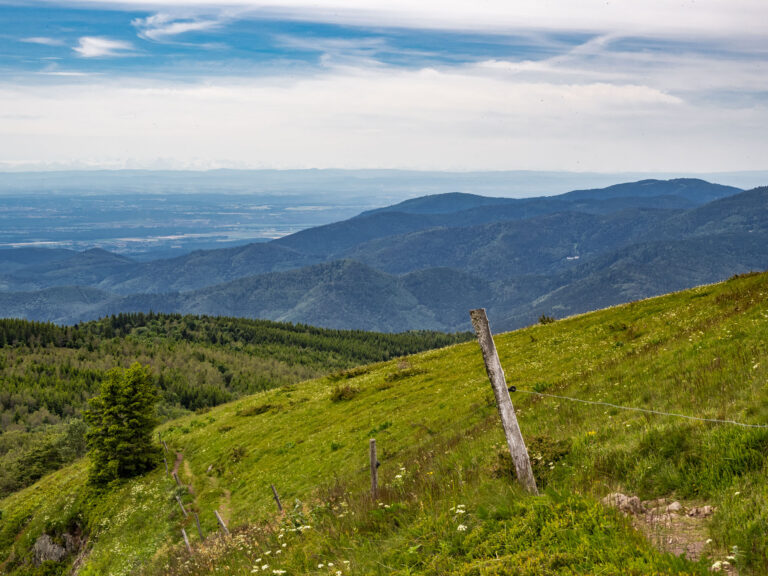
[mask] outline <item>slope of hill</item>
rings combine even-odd
[[[0,268],[6,274],[21,268],[64,260],[75,255],[75,251],[53,248],[31,247],[24,247],[22,248],[8,248],[0,249]]]
[[[295,382],[338,370],[466,340],[469,335],[416,332],[398,335],[330,330],[282,323],[226,318],[168,316],[155,314],[125,314],[67,328],[18,320],[0,320],[0,497],[69,462],[85,449],[80,414],[111,366],[127,366],[136,360],[149,364],[162,392],[161,413],[164,419],[197,410],[203,410],[252,392]]]
[[[75,253],[70,257],[62,260],[51,260],[17,270],[8,280],[13,282],[15,286],[25,290],[55,286],[93,286],[97,284],[105,277],[135,268],[136,262],[129,258],[100,249],[94,248],[83,252]]]
[[[77,561],[79,574],[201,575],[224,571],[231,574],[631,574],[708,574],[713,563],[726,561],[745,576],[768,572],[768,427],[768,362],[768,275],[762,273],[497,336],[496,343],[510,383],[519,387],[513,398],[542,496],[530,496],[515,486],[479,349],[472,342],[272,390],[166,424],[160,430],[171,451],[177,453],[181,488],[162,469],[95,493],[84,487],[86,462],[79,462],[0,502],[0,567],[6,574],[63,574]],[[381,493],[379,503],[368,496],[368,438],[378,439]],[[59,561],[34,564],[36,542],[72,542]],[[640,497],[627,517],[599,502],[612,491]],[[619,408],[614,406],[741,422],[753,428]],[[199,516],[206,541],[198,539],[194,517],[183,515],[175,497]],[[283,517],[276,513],[270,484],[276,487],[288,512]],[[232,537],[217,536],[216,509],[233,532]],[[194,554],[184,551],[181,528],[190,536]],[[604,404],[571,402],[568,397]],[[675,555],[687,550],[693,559]]]
[[[437,266],[450,267],[490,280],[500,280],[526,274],[549,273],[573,267],[578,260],[591,258],[604,253],[616,250],[643,238],[650,227],[678,213],[647,208],[624,210],[608,215],[598,215],[576,212],[561,212],[523,220],[457,228],[443,228],[376,240],[362,244],[349,253],[349,257],[365,263],[374,268],[391,273],[405,273]]]
[[[101,288],[120,294],[151,293],[162,293],[200,289],[215,284],[222,283],[244,277],[284,270],[299,268],[318,263],[320,259],[271,242],[269,243],[255,243],[233,248],[214,250],[196,251],[186,255],[171,259],[150,262],[118,274],[111,274],[98,283]]]

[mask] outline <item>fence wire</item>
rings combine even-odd
[[[675,417],[698,421],[721,424],[729,424],[749,428],[754,428],[767,429],[768,425],[745,423],[733,420],[710,418],[704,418],[690,415],[636,407],[624,406],[607,402],[586,400],[578,398],[545,393],[532,390],[527,390],[516,388],[510,392],[517,393],[521,393],[587,404],[608,407],[622,410],[653,414],[658,415]]]

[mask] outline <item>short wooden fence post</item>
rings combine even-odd
[[[282,514],[284,511],[278,493],[275,488],[274,484],[271,484],[271,487],[273,494],[274,499],[277,505],[278,511]]]
[[[217,510],[214,510],[214,513],[220,526],[222,530],[225,535],[229,535],[230,533],[228,529],[223,520],[219,514]]]
[[[204,538],[200,523],[198,514],[195,512],[193,512],[196,524],[200,539],[203,542]]]
[[[180,497],[177,495],[176,494],[176,499],[185,517],[189,516],[182,502]]]
[[[378,496],[378,466],[379,464],[377,459],[376,440],[374,439],[370,439],[370,462],[371,484],[371,495],[373,500],[377,500]]]
[[[181,529],[185,544],[187,549],[191,555],[192,551],[188,537],[184,528]]]

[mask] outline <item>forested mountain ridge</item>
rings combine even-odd
[[[455,193],[416,198],[332,224],[309,229],[273,241],[220,250],[198,251],[174,259],[137,263],[99,251],[73,255],[61,261],[60,253],[27,269],[15,265],[0,277],[0,315],[72,323],[121,312],[150,311],[191,314],[231,315],[315,324],[336,328],[360,328],[393,332],[418,328],[454,331],[468,329],[467,308],[484,306],[501,317],[505,329],[525,325],[544,313],[558,317],[722,279],[733,274],[768,268],[768,250],[763,249],[761,234],[768,229],[768,189],[760,188],[745,192],[691,178],[668,181],[648,180],[550,197],[520,199],[494,198]],[[73,262],[70,276],[66,276],[67,262]]]

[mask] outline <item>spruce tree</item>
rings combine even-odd
[[[143,473],[155,467],[158,461],[159,449],[152,444],[152,432],[157,423],[155,407],[159,397],[149,369],[136,362],[126,370],[115,368],[109,371],[101,385],[100,393],[90,401],[90,407],[83,416],[89,427],[87,438],[91,463],[89,482],[99,486],[120,478],[129,478]]]

